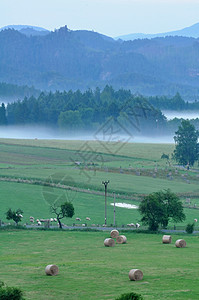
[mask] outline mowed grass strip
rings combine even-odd
[[[107,142],[109,143],[96,140],[92,141],[65,140],[35,140],[27,139],[29,140],[21,139],[5,139],[1,138],[0,143],[8,145],[15,145],[39,147],[50,148],[64,149],[71,150],[93,150],[94,152],[101,153],[112,154],[131,157],[149,158],[149,153],[151,160],[156,161],[160,160],[160,153],[171,154],[174,149],[174,144],[165,144],[135,143]]]
[[[178,181],[159,178],[155,178],[146,176],[139,176],[128,174],[124,174],[114,173],[102,171],[98,172],[83,170],[72,168],[43,168],[33,168],[24,169],[20,168],[10,169],[0,169],[0,176],[4,176],[17,178],[34,179],[46,181],[50,175],[56,177],[56,173],[61,173],[66,179],[66,186],[67,184],[67,177],[72,177],[74,182],[74,186],[81,188],[89,188],[98,191],[103,191],[102,180],[109,180],[110,182],[108,187],[110,192],[114,191],[118,193],[129,194],[135,193],[141,194],[145,194],[153,192],[164,189],[170,189],[176,193],[184,193],[199,192],[199,188],[198,181],[195,181],[187,183],[186,181]]]
[[[174,246],[175,240],[181,237],[178,235],[172,235],[172,244],[162,244],[162,235],[154,234],[155,235],[145,234],[125,233],[127,240],[127,244],[117,244],[112,248],[104,247],[103,243],[105,238],[109,237],[109,232],[37,231],[1,231],[1,244],[0,251],[1,273],[1,279],[10,286],[17,286],[23,289],[25,292],[26,299],[96,299],[100,300],[105,299],[114,299],[121,294],[134,291],[143,295],[145,299],[198,299],[199,292],[198,281],[198,270],[197,266],[198,262],[199,240],[199,236],[183,236],[187,243],[187,247],[181,249]],[[128,275],[131,268],[140,268],[143,272],[144,276],[142,281],[133,282],[129,280]],[[56,264],[59,268],[59,275],[55,277],[50,277],[46,276],[44,271],[47,264]]]

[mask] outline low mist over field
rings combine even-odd
[[[188,120],[193,119],[199,118],[199,111],[171,111],[165,110],[165,111],[163,110],[162,112],[166,117],[169,120],[171,120],[175,118],[176,118],[190,119]]]
[[[132,132],[132,136],[122,135],[118,135],[114,138],[110,136],[103,136],[103,134],[96,135],[96,132],[92,132],[78,131],[72,132],[65,130],[58,129],[46,127],[32,126],[0,126],[0,138],[5,138],[28,139],[49,139],[82,140],[98,140],[110,142],[125,142],[148,143],[173,143],[173,136],[167,136],[169,135],[161,136],[154,136],[150,135],[146,136],[138,135],[134,136]]]

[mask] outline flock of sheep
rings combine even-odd
[[[37,225],[40,226],[43,224],[41,223],[50,222],[57,222],[57,219],[55,218],[52,218],[48,219],[36,219]],[[35,222],[35,218],[31,216],[30,217],[30,222],[33,223]]]
[[[40,225],[41,227],[42,223],[49,222],[47,223],[56,222],[57,224],[57,219],[55,218],[51,218],[49,219],[36,219],[36,222],[39,227]],[[140,227],[140,224],[139,223],[133,224],[135,223],[131,223],[127,224],[127,227],[131,227],[138,228]],[[33,223],[35,222],[35,218],[31,216],[30,217],[30,222]],[[81,222],[81,218],[78,217],[74,220]],[[91,221],[91,218],[90,217],[86,217],[86,221]],[[82,224],[82,227],[85,227],[86,225],[87,224]],[[199,221],[195,218],[194,221],[195,222]],[[92,226],[95,226],[95,224],[92,224]],[[107,225],[104,225],[106,224],[102,225],[104,227]],[[22,215],[21,217],[23,217]]]
[[[53,222],[56,222],[58,225],[56,218],[44,219],[36,219],[32,216],[30,216],[30,222],[33,224],[35,224],[35,220],[38,226],[41,226],[43,222],[44,223],[49,223],[49,224]],[[135,223],[130,223],[126,225],[129,227],[139,228],[140,226],[140,224],[139,223],[133,224]],[[76,216],[76,221],[80,222],[82,221],[81,218],[77,217]],[[85,217],[86,221],[91,221],[91,218],[89,217]],[[84,223],[80,225],[83,227],[86,227],[86,224]],[[93,227],[97,225],[93,224],[91,226]],[[105,227],[106,225],[104,224],[101,226]],[[61,224],[64,226],[65,226],[65,224]]]

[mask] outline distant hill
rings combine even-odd
[[[199,38],[199,23],[197,23],[189,27],[184,28],[180,30],[168,32],[162,33],[153,34],[135,33],[130,34],[126,35],[119,36],[114,39],[118,40],[116,39],[121,39],[125,41],[139,39],[148,39],[160,37],[173,36],[179,36],[188,37]]]
[[[13,29],[19,31],[19,32],[28,36],[42,36],[47,35],[50,31],[47,30],[41,27],[34,26],[28,25],[8,25],[1,28],[0,27],[0,31],[7,29]]]
[[[83,91],[89,88],[94,89],[98,86],[101,90],[106,85],[112,85],[114,89],[124,88],[129,89],[134,93],[139,93],[145,95],[163,95],[172,96],[179,92],[184,99],[195,100],[199,94],[199,39],[183,37],[171,37],[148,39],[129,41],[117,41],[111,38],[93,31],[80,30],[74,31],[70,30],[65,26],[44,36],[27,36],[13,29],[8,29],[0,31],[0,82],[31,86],[41,90],[74,90],[79,89]]]

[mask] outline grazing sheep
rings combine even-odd
[[[81,221],[81,219],[77,217],[76,219],[77,221]]]
[[[38,226],[41,226],[42,223],[39,221],[37,223]]]
[[[58,219],[54,218],[54,222],[57,222],[57,220]]]
[[[54,220],[54,218],[50,218],[50,222],[53,222]]]
[[[89,217],[85,217],[87,218],[85,219],[90,221],[91,219]]]
[[[127,224],[128,227],[136,227],[134,223],[129,223],[131,224]]]
[[[140,226],[140,224],[138,223],[136,223],[136,228],[139,228]]]
[[[83,224],[82,223],[82,227],[85,227],[87,225]]]
[[[195,219],[193,220],[196,222],[199,220]]]
[[[36,219],[36,222],[40,222],[40,220],[38,219]]]

